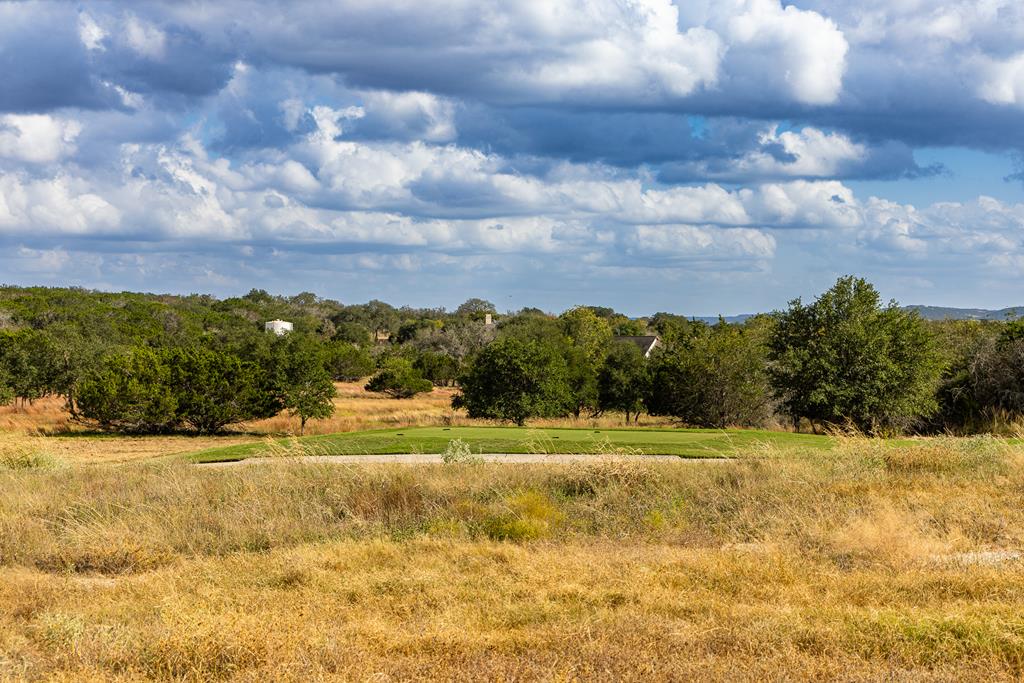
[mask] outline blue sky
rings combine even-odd
[[[862,274],[902,303],[994,307],[1024,304],[1024,5],[1012,0],[807,0],[787,5],[774,0],[521,0],[221,2],[0,2],[0,254],[0,281],[231,296],[256,287],[287,294],[308,290],[349,303],[378,298],[397,304],[454,306],[473,295],[489,298],[502,309],[531,305],[556,311],[582,303],[609,305],[636,316],[661,310],[700,315],[768,310],[819,292],[844,273]]]

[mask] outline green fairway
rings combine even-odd
[[[765,442],[784,447],[828,448],[832,440],[823,436],[754,430],[632,429],[594,429],[490,427],[414,427],[410,428],[343,433],[275,441],[280,446],[301,445],[303,451],[311,455],[399,454],[419,453],[432,454],[443,453],[451,439],[462,439],[477,453],[601,453],[621,449],[645,454],[676,455],[683,457],[723,457],[752,444]],[[195,462],[229,461],[264,455],[270,450],[266,442],[205,450],[188,456]]]

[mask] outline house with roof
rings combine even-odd
[[[649,358],[654,350],[663,345],[660,339],[657,335],[642,335],[638,336],[616,335],[613,339],[618,342],[631,343],[638,347],[645,358]]]

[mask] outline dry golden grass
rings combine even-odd
[[[307,423],[306,434],[326,434],[367,429],[423,425],[448,424],[458,418],[459,414],[451,408],[451,399],[456,390],[449,388],[435,388],[432,392],[407,399],[395,399],[385,395],[364,391],[362,383],[336,383],[337,396],[334,400],[335,412],[332,417]],[[244,430],[261,433],[299,434],[299,420],[283,413],[276,417],[243,425]]]
[[[332,418],[307,422],[307,433],[322,434],[378,427],[409,426],[416,424],[436,424],[457,419],[460,415],[449,406],[455,390],[448,388],[435,388],[432,392],[409,399],[397,399],[365,391],[360,383],[336,383],[335,413]],[[0,406],[0,431],[58,436],[65,433],[79,433],[88,431],[86,426],[72,422],[64,408],[64,399],[50,396],[36,401],[31,404]],[[284,413],[276,417],[240,425],[234,431],[262,434],[299,433],[299,420]]]
[[[45,432],[50,433],[63,431],[73,428],[68,415],[64,408],[64,400],[54,396],[49,396],[24,405],[22,403],[0,406],[0,432],[35,433]]]
[[[567,465],[465,465],[348,467],[282,460],[259,468],[210,469],[171,461],[100,467],[0,467],[0,678],[84,680],[405,680],[414,679],[647,680],[670,679],[1015,680],[1024,675],[1024,463],[1021,451],[997,439],[926,440],[895,451],[878,441],[847,439],[831,452],[781,452],[762,446],[731,462],[664,464],[612,461]]]
[[[773,551],[755,553],[725,549],[697,550],[661,544],[626,548],[610,543],[531,546],[419,539],[412,541],[343,541],[266,553],[191,561],[138,576],[110,580],[46,574],[25,568],[1,570],[0,597],[10,616],[0,617],[0,655],[11,678],[45,676],[80,679],[269,680],[654,680],[679,679],[1012,680],[1021,670],[1021,573],[1017,569],[921,570],[908,577],[867,570],[842,571]]]
[[[336,383],[335,413],[331,418],[307,423],[307,434],[327,434],[368,429],[415,426],[453,426],[490,424],[485,420],[474,420],[467,417],[464,411],[451,409],[451,400],[458,390],[453,388],[434,388],[432,392],[407,399],[395,399],[384,395],[365,391],[362,383]],[[611,414],[594,417],[543,419],[530,420],[531,427],[582,427],[603,428],[620,427],[624,425],[623,415]],[[284,413],[274,418],[243,425],[243,429],[254,432],[298,434],[299,420]],[[672,424],[669,420],[642,415],[639,423],[629,423],[641,426],[665,425]]]

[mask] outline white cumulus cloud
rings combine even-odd
[[[0,114],[0,158],[7,158],[30,163],[45,163],[54,162],[73,154],[76,149],[75,142],[82,130],[81,124],[74,120],[57,117],[46,114]]]

